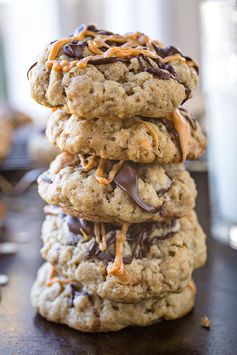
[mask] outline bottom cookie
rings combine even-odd
[[[158,300],[154,299],[147,300],[134,304],[114,303],[103,299],[90,293],[78,284],[69,282],[71,281],[58,276],[52,278],[52,266],[46,262],[39,270],[36,281],[33,286],[31,295],[32,303],[39,313],[48,320],[57,323],[61,323],[80,331],[87,332],[101,332],[116,331],[129,326],[146,326],[157,322],[162,319],[176,319],[182,317],[192,310],[194,305],[196,289],[192,280],[185,289],[180,293],[175,293]]]

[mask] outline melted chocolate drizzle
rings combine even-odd
[[[73,41],[69,43],[65,45],[64,45],[63,49],[63,53],[68,56],[72,58],[77,59],[79,60],[84,58],[83,53],[84,48],[87,46],[87,42],[81,42],[83,41],[76,42],[78,41]]]
[[[42,177],[42,181],[46,182],[44,183],[52,184],[53,182],[51,179],[44,174]]]
[[[175,70],[170,64],[166,64],[162,62],[159,58],[153,58],[152,61],[147,57],[143,53],[137,57],[142,71],[148,72],[152,74],[160,79],[164,80],[168,80],[172,78],[179,81],[177,74]],[[69,43],[63,46],[63,52],[64,54],[70,57],[78,60],[83,59],[83,50],[87,45],[87,41],[77,41],[73,40]],[[126,63],[130,61],[132,57],[128,56],[127,58],[111,57],[108,58],[92,59],[87,62],[90,64],[97,65],[101,65],[105,64],[114,63],[118,61]],[[153,43],[153,47],[157,55],[163,58],[175,54],[179,54],[183,56],[181,52],[176,48],[172,46],[161,48]],[[113,32],[97,29],[94,25],[87,25],[83,24],[75,31],[75,35],[86,29],[95,33],[103,35],[114,35]],[[110,46],[114,46],[119,47],[126,43],[127,41],[121,42],[110,41],[109,39],[104,42]],[[104,53],[108,48],[102,46],[100,48]],[[157,66],[152,63],[155,62]],[[190,58],[187,60],[191,60]]]
[[[157,222],[146,222],[144,223],[139,223],[130,225],[126,236],[126,240],[129,244],[132,250],[131,255],[123,257],[123,262],[126,264],[130,264],[133,259],[140,259],[144,257],[148,252],[151,246],[152,245],[157,243],[160,241],[173,237],[177,232],[170,232],[162,236],[155,236],[152,238],[150,238],[151,233],[157,228],[161,228],[164,224]],[[106,224],[107,234],[107,249],[102,252],[99,247],[99,244],[94,240],[88,251],[84,254],[86,259],[96,258],[102,261],[110,262],[114,261],[115,257],[114,251],[110,247],[114,247],[115,250],[116,236],[116,231],[118,230],[118,226],[111,224]],[[173,221],[164,225],[171,227],[175,226],[176,221]]]
[[[35,62],[35,63],[31,65],[27,72],[27,79],[29,79],[29,73],[34,66],[36,66],[38,62]]]
[[[177,220],[173,220],[167,223],[155,222],[149,222],[130,224],[127,232],[126,239],[131,248],[131,255],[124,257],[123,260],[125,264],[131,263],[133,259],[141,259],[146,255],[152,245],[161,241],[172,237],[177,233],[173,231],[161,236],[154,235],[151,239],[151,234],[158,228],[166,228],[170,229],[176,226]],[[62,213],[62,208],[55,208],[52,206],[48,206],[44,209],[47,214],[58,215],[64,218],[70,231],[74,238],[70,235],[69,239],[66,244],[67,245],[75,246],[81,238],[82,230],[87,234],[89,239],[95,238],[94,227],[94,223]],[[106,262],[114,261],[115,257],[114,253],[116,241],[116,233],[121,227],[120,225],[109,223],[104,223],[106,237],[107,247],[105,251],[101,251],[96,240],[95,239],[84,256],[87,259],[96,258],[99,260]]]
[[[153,59],[157,65],[157,67],[154,67],[150,61],[150,59],[143,54],[142,54],[138,56],[139,65],[143,71],[148,72],[152,74],[160,79],[164,80],[168,80],[171,78],[177,79],[177,74],[171,65],[162,63],[157,57],[157,59]]]
[[[83,289],[82,285],[78,284],[71,283],[69,286],[70,286],[70,293],[69,304],[70,308],[72,308],[74,304],[74,301],[75,297],[82,296],[80,295],[87,296],[89,300],[93,305],[93,299],[92,295],[87,292]]]
[[[136,204],[142,208],[144,210],[149,213],[157,213],[162,209],[163,205],[162,205],[158,207],[154,207],[147,204],[143,201],[139,195],[138,190],[139,166],[138,168],[134,163],[129,162],[125,162],[121,168],[115,176],[114,180],[115,184],[128,194],[130,198],[132,198]],[[167,192],[167,190],[163,189],[162,188],[162,193]]]
[[[195,130],[197,129],[197,122],[184,108],[180,107],[179,109],[181,112],[183,116],[188,122],[194,131]]]
[[[179,151],[181,157],[183,156],[183,152],[182,151],[180,139],[179,135],[177,131],[174,127],[171,121],[166,119],[167,118],[159,118],[159,121],[166,127],[167,131],[171,133],[172,134],[174,138]]]

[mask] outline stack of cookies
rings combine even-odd
[[[192,96],[198,80],[198,66],[191,58],[183,56],[175,47],[166,47],[157,40],[153,41],[142,33],[130,33],[123,36],[99,29],[92,25],[83,25],[70,37],[57,40],[49,44],[29,71],[32,95],[36,101],[52,109],[46,132],[48,139],[62,151],[38,180],[40,196],[50,205],[45,207],[46,218],[42,230],[43,247],[41,252],[47,262],[40,269],[32,291],[32,303],[41,315],[51,321],[62,323],[79,330],[88,332],[113,331],[132,325],[149,325],[161,319],[174,319],[184,316],[193,308],[196,290],[192,278],[193,270],[202,266],[206,259],[205,237],[194,211],[196,191],[194,182],[183,166],[185,159],[198,159],[205,149],[206,139],[199,125],[180,105]]]

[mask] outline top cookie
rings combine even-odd
[[[183,102],[191,97],[198,80],[198,65],[188,57],[183,56],[179,50],[171,46],[166,47],[157,40],[153,41],[147,36],[139,32],[131,33],[122,36],[108,31],[99,30],[92,25],[87,26],[82,25],[75,32],[73,36],[55,41],[48,45],[39,57],[37,62],[31,67],[28,73],[31,86],[32,97],[39,103],[49,107],[63,108],[67,112],[85,118],[95,117],[100,118],[118,118],[122,119],[137,115],[142,115],[152,117],[161,117],[170,113]]]

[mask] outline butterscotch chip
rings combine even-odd
[[[116,331],[125,327],[134,325],[139,326],[146,326],[155,323],[161,319],[167,320],[180,318],[190,312],[194,305],[195,298],[195,294],[190,287],[186,287],[181,293],[174,293],[164,298],[147,300],[134,304],[117,303],[102,299],[98,296],[91,294],[88,290],[77,283],[54,282],[48,287],[47,282],[50,275],[51,266],[47,263],[42,266],[38,272],[37,279],[33,286],[31,294],[32,305],[36,308],[37,312],[50,321],[67,325],[72,328],[85,332],[101,332]]]
[[[88,171],[82,166],[82,162],[79,156],[64,153],[57,158],[51,165],[49,170],[40,176],[38,180],[39,186],[39,192],[42,198],[48,203],[57,206],[61,206],[66,213],[89,220],[101,222],[134,223],[149,221],[165,221],[184,216],[193,208],[195,204],[196,190],[194,182],[187,171],[185,171],[182,165],[166,165],[152,164],[138,165],[134,166],[127,162],[120,170],[120,179],[118,179],[118,173],[113,181],[108,184],[103,184],[96,175],[97,167],[92,168]],[[137,192],[134,191],[137,186]]]
[[[104,229],[108,232],[105,239],[107,245],[104,251],[101,252],[94,233],[96,224],[63,215],[60,210],[57,214],[47,216],[42,228],[42,237],[44,245],[41,251],[43,258],[50,262],[57,271],[65,277],[75,282],[80,282],[93,293],[114,302],[138,302],[151,298],[163,297],[174,292],[181,292],[189,283],[193,270],[200,267],[205,263],[206,255],[205,236],[199,224],[195,212],[191,212],[188,216],[176,221],[161,225],[157,223],[148,223],[136,225],[131,225],[128,231],[123,251],[123,256],[126,278],[116,276],[108,274],[108,267],[113,264],[115,256],[116,235],[122,226],[104,225]]]
[[[198,81],[198,73],[197,66],[192,60],[185,57],[174,47],[166,47],[158,41],[153,41],[141,33],[136,33],[123,36],[110,34],[94,29],[85,29],[81,29],[75,36],[54,42],[48,45],[38,58],[37,63],[28,71],[32,97],[39,103],[48,107],[63,108],[66,112],[89,119],[93,117],[108,119],[118,118],[123,119],[137,115],[153,117],[162,117],[176,108],[185,100],[191,97]]]
[[[151,119],[139,117],[132,117],[125,120],[81,119],[74,115],[68,114],[62,110],[56,110],[51,116],[48,122],[46,134],[50,142],[59,147],[62,151],[66,151],[73,154],[81,153],[88,154],[94,154],[104,159],[119,160],[129,160],[142,163],[158,162],[163,164],[166,163],[178,163],[182,161],[182,153],[178,134],[169,118],[155,119]],[[189,150],[187,159],[191,160],[199,158],[202,155],[206,145],[206,138],[202,131],[200,126],[187,112],[182,110],[181,113],[186,112],[183,116],[188,126],[189,134],[188,146]]]

